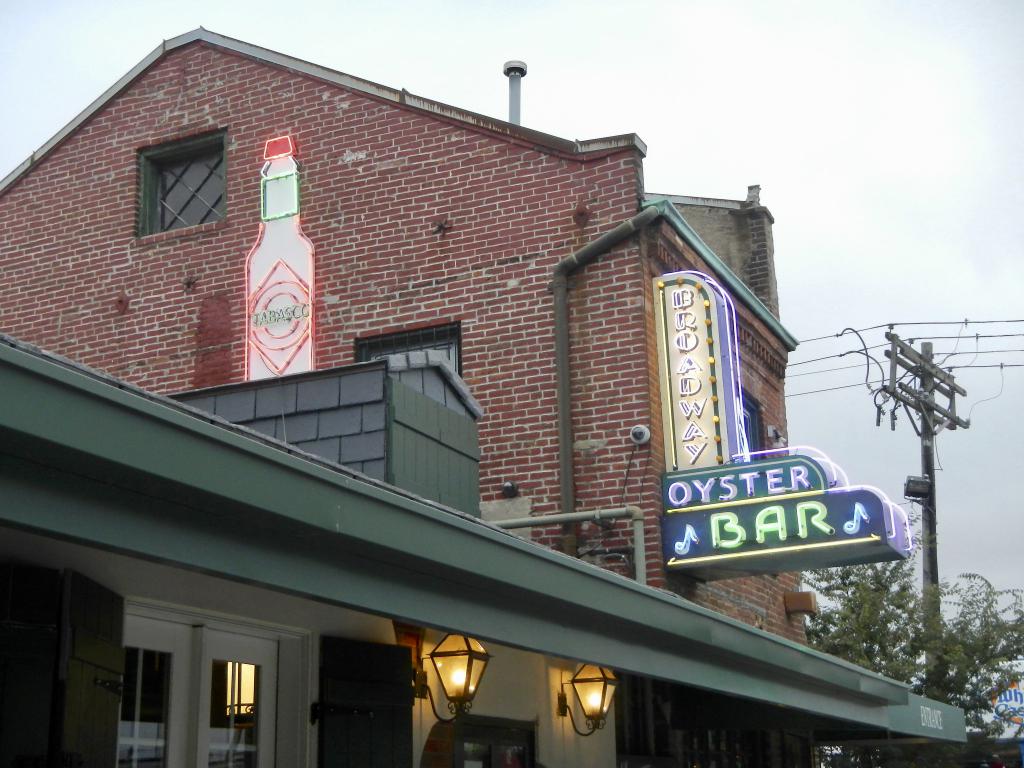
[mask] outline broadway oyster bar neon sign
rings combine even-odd
[[[707,579],[754,573],[765,573],[895,560],[908,556],[914,546],[907,513],[874,487],[850,484],[841,469],[818,451],[808,448],[786,448],[750,454],[751,461],[725,465],[718,468],[664,474],[662,491],[665,508],[662,526],[664,553],[667,567]]]
[[[850,484],[843,470],[814,448],[788,448],[751,453],[746,444],[736,315],[731,298],[711,277],[690,270],[657,277],[654,287],[658,303],[657,326],[667,472],[663,478],[662,536],[666,568],[706,579],[893,560],[907,557],[914,547],[907,513],[874,487]]]

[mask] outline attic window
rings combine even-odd
[[[220,220],[225,217],[225,161],[224,134],[220,132],[145,149],[139,152],[140,183],[139,236],[153,234]]]

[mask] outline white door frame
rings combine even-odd
[[[209,688],[212,662],[215,658],[248,661],[247,656],[271,672],[262,674],[260,695],[267,720],[260,714],[259,757],[258,768],[307,765],[311,733],[307,717],[314,689],[316,671],[311,652],[313,635],[308,631],[175,605],[126,598],[124,644],[172,654],[167,731],[167,768],[205,767],[207,763],[207,736],[209,729]]]
[[[187,768],[190,764],[189,756],[193,754],[190,721],[191,697],[190,672],[192,665],[192,628],[186,624],[169,622],[144,616],[134,615],[126,611],[124,631],[124,645],[170,654],[170,664],[167,721],[165,725],[166,768]]]
[[[211,629],[205,626],[193,628],[200,651],[195,655],[200,659],[197,678],[196,739],[195,765],[200,768],[207,766],[209,757],[212,668],[214,660],[234,661],[257,665],[260,669],[256,716],[257,768],[274,768],[275,762],[276,709],[278,682],[278,641],[229,631]]]

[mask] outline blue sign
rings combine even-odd
[[[893,560],[906,557],[913,548],[905,513],[877,490],[866,487],[834,487],[822,465],[806,456],[786,456],[772,460],[666,474],[663,481],[664,518],[661,525],[666,568],[706,579]]]

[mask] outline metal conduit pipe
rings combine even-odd
[[[627,518],[631,518],[633,526],[633,535],[635,580],[639,583],[646,584],[646,571],[645,524],[643,512],[639,507],[630,505],[620,508],[589,511],[585,512],[563,513],[494,521],[495,526],[505,529],[512,529],[532,527],[543,527],[559,523],[572,523]]]
[[[650,207],[601,235],[558,263],[554,268],[550,287],[553,294],[555,332],[557,416],[559,459],[560,507],[564,513],[573,513],[575,508],[573,480],[574,470],[570,382],[568,276],[638,232],[662,214],[656,207]],[[563,551],[572,556],[577,552],[574,529],[575,521],[564,521],[562,531]]]

